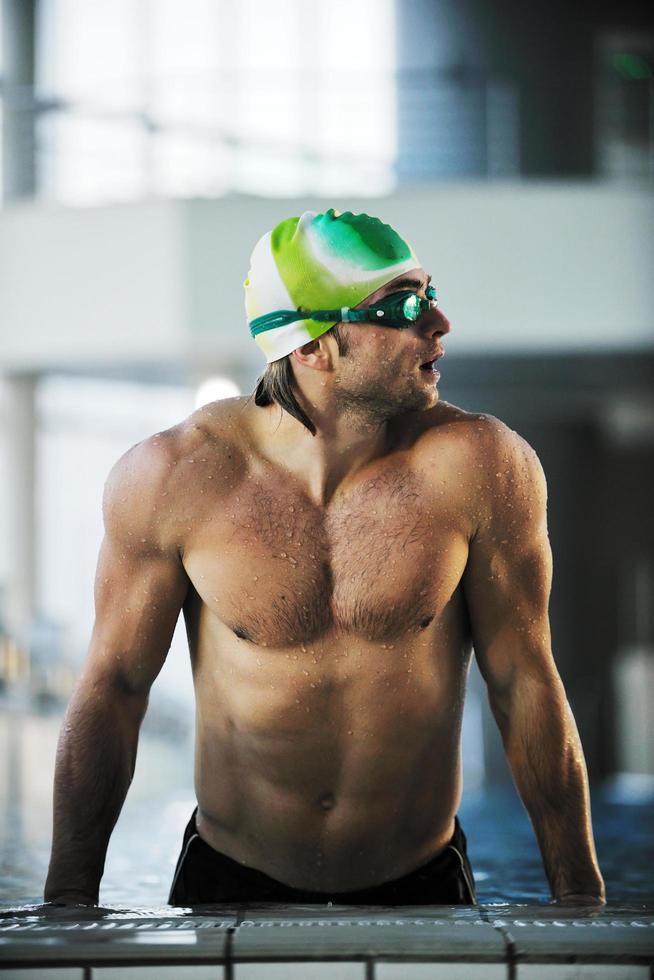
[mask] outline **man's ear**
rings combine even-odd
[[[325,336],[321,336],[308,342],[292,352],[292,356],[296,362],[303,366],[317,370],[327,371],[331,370],[333,365],[332,352]]]

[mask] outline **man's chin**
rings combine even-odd
[[[416,390],[401,397],[397,400],[396,411],[392,414],[399,415],[406,414],[410,412],[422,412],[435,406],[439,399],[439,395],[435,387],[432,389]]]
[[[436,404],[440,397],[436,383],[432,381],[430,384],[424,384],[418,387],[413,388],[412,395],[409,400],[413,401],[417,407],[424,409],[429,408]]]

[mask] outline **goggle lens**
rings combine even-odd
[[[420,298],[417,294],[412,294],[405,299],[402,304],[402,313],[405,319],[411,321],[416,321],[421,311],[421,303]]]

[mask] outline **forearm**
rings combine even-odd
[[[559,678],[542,682],[522,683],[511,695],[505,712],[496,712],[508,759],[518,790],[528,812],[536,835],[553,897],[559,899],[574,895],[604,899],[604,883],[598,866],[592,830],[587,772],[578,732]]]
[[[80,685],[74,694],[66,714],[58,745],[54,787],[54,810],[52,854],[44,894],[46,902],[68,897],[97,902],[108,842],[121,809],[134,772],[139,728],[147,703],[147,695],[135,695],[120,690],[111,682],[92,685]]]

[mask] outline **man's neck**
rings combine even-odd
[[[338,487],[372,460],[383,455],[388,445],[388,423],[368,420],[351,414],[340,418],[334,409],[309,406],[306,411],[316,427],[316,434],[312,435],[302,423],[275,405],[259,407],[250,402],[255,437],[259,448],[263,455],[292,474],[305,485],[309,496],[319,505],[327,504]]]

